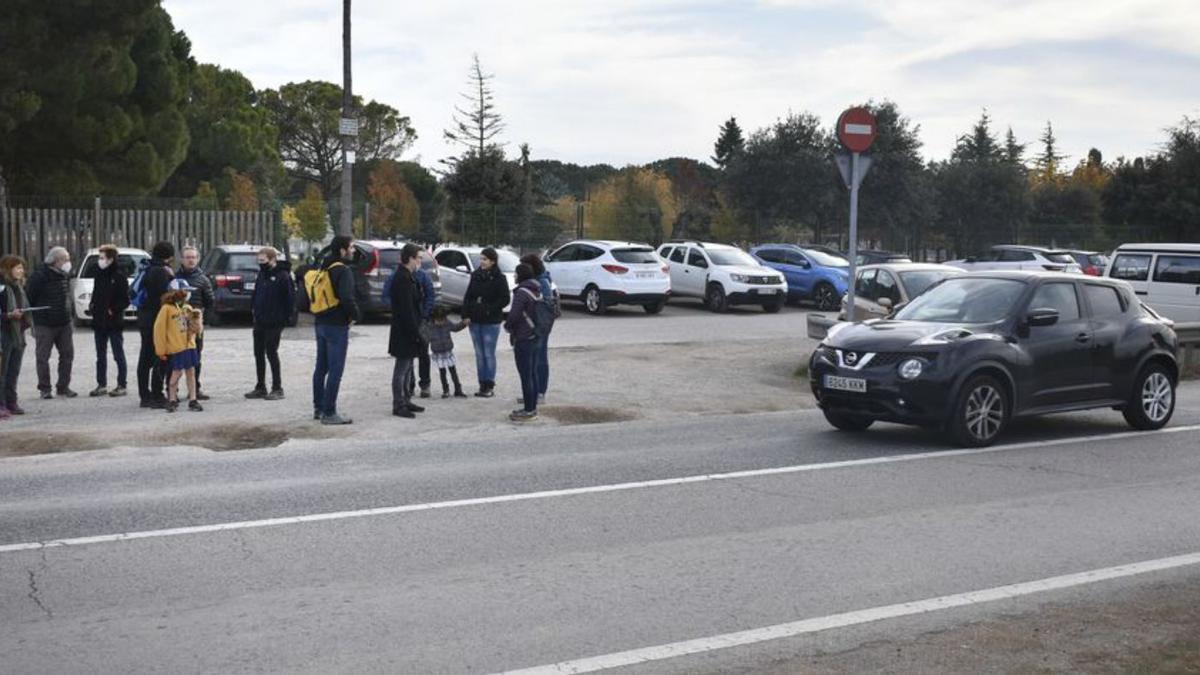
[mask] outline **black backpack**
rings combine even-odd
[[[528,294],[534,301],[532,309],[526,314],[525,319],[532,329],[536,338],[548,338],[555,321],[561,314],[557,297],[547,298],[543,295],[540,300],[533,292],[525,288],[519,289]]]

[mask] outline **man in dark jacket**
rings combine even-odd
[[[53,247],[47,254],[44,265],[35,271],[28,283],[28,298],[31,307],[46,307],[47,309],[33,312],[33,333],[36,344],[35,352],[38,387],[42,399],[51,399],[55,397],[51,387],[50,358],[52,349],[58,351],[57,380],[54,387],[58,395],[67,398],[73,398],[78,395],[69,388],[74,355],[70,279],[71,263],[69,251],[62,247]]]
[[[279,400],[285,398],[281,383],[281,369],[278,352],[282,331],[290,321],[295,303],[295,290],[288,260],[278,260],[278,252],[272,247],[264,247],[257,254],[259,269],[252,297],[253,331],[253,343],[257,379],[255,388],[244,396],[249,399]],[[268,393],[265,384],[266,361],[270,362],[272,377],[272,387]]]
[[[431,279],[419,262],[413,276],[420,291],[420,317],[422,324],[430,323],[436,300],[436,293]],[[420,394],[420,398],[430,398],[431,367],[428,342],[424,342],[417,357]]]
[[[89,393],[91,397],[108,396],[118,397],[126,395],[127,379],[127,363],[123,347],[124,314],[129,304],[129,286],[125,271],[118,268],[118,249],[111,244],[99,247],[97,266],[89,308],[93,326],[96,355],[96,371],[97,387]],[[107,386],[107,350],[110,343],[117,368],[117,386],[109,392]]]
[[[517,368],[521,382],[523,407],[510,413],[511,421],[522,422],[534,419],[537,415],[538,391],[537,381],[538,341],[539,337],[535,329],[535,308],[543,299],[540,283],[537,279],[533,267],[523,262],[515,268],[518,285],[513,297],[512,306],[504,326],[510,334]]]
[[[194,289],[188,303],[194,308],[203,310],[205,316],[211,316],[211,311],[215,304],[215,297],[213,287],[210,279],[199,267],[199,250],[193,246],[185,246],[181,252],[180,267],[176,274],[177,278],[185,280]],[[209,400],[210,397],[203,393],[201,381],[202,355],[204,343],[203,333],[195,336],[197,357],[201,359],[195,367],[195,377],[198,400]]]
[[[166,399],[164,393],[164,368],[156,353],[154,341],[154,327],[161,305],[161,296],[166,293],[174,275],[171,265],[175,254],[174,246],[170,242],[160,241],[151,249],[151,259],[142,279],[142,301],[137,310],[137,319],[141,342],[137,370],[140,405],[144,408],[162,409],[166,407]]]
[[[420,248],[411,243],[405,245],[401,251],[400,264],[395,271],[390,290],[391,317],[391,329],[389,339],[389,354],[395,358],[392,382],[393,404],[393,415],[406,418],[413,418],[415,412],[423,412],[425,408],[411,403],[413,359],[428,347],[420,335],[421,313],[421,291],[413,275],[420,267]]]
[[[329,257],[320,266],[330,278],[336,305],[319,313],[314,313],[315,332],[317,343],[317,355],[313,378],[313,394],[314,418],[326,425],[352,424],[352,419],[337,414],[337,398],[347,355],[350,324],[361,319],[360,309],[357,302],[354,274],[349,264],[353,250],[353,240],[351,236],[340,235],[333,238]],[[303,300],[309,308],[313,299],[307,297],[307,289]],[[308,274],[319,274],[315,270]]]
[[[499,269],[497,252],[492,248],[484,248],[481,253],[479,268],[472,274],[464,300],[464,312],[471,322],[469,330],[473,343],[480,389],[474,396],[488,398],[494,395],[496,368],[496,348],[505,307],[509,304],[511,297],[507,279]]]

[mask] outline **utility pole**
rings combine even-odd
[[[343,109],[339,127],[342,143],[343,166],[342,173],[340,205],[340,216],[338,233],[342,235],[352,235],[352,217],[353,203],[352,172],[355,159],[355,141],[358,131],[357,119],[353,107],[351,56],[351,0],[343,0]]]

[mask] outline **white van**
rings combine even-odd
[[[1105,276],[1129,282],[1140,299],[1160,314],[1177,322],[1200,322],[1200,244],[1123,244],[1114,251]]]

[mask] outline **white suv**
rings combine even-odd
[[[1040,247],[1015,245],[996,245],[987,252],[960,260],[945,262],[946,265],[969,271],[1015,270],[1052,271],[1082,274],[1082,270],[1069,251],[1048,249]]]
[[[767,313],[779,312],[786,300],[788,289],[784,275],[763,265],[750,255],[736,247],[720,244],[684,241],[671,241],[660,247],[658,253],[668,263],[674,297],[702,298],[712,312],[725,312],[731,305],[760,304]]]
[[[83,327],[89,324],[93,318],[89,308],[94,285],[94,280],[99,268],[99,249],[90,249],[79,266],[77,275],[69,281],[73,301],[74,325]],[[123,247],[118,249],[117,268],[132,283],[141,261],[151,257],[145,250]],[[125,310],[124,317],[126,321],[136,321],[136,308],[130,306]]]
[[[639,243],[592,240],[580,240],[565,244],[546,256],[544,262],[563,299],[580,299],[590,314],[602,314],[611,306],[621,304],[639,304],[651,315],[662,311],[671,292],[671,280],[668,267],[649,245]]]

